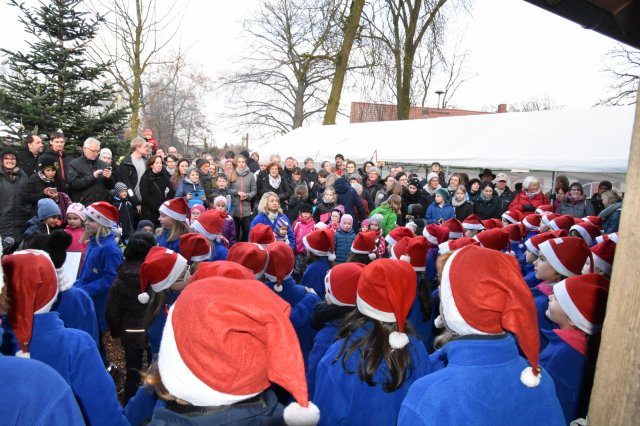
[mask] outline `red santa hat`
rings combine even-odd
[[[389,245],[393,245],[398,243],[402,238],[407,237],[412,238],[416,235],[410,228],[404,227],[396,227],[389,232],[385,238],[385,240]]]
[[[553,289],[556,300],[566,315],[576,327],[589,335],[593,334],[599,330],[604,319],[608,292],[609,282],[605,278],[598,274],[592,273],[578,276],[570,277],[554,285]]]
[[[375,241],[377,236],[377,232],[373,231],[368,231],[364,232],[359,232],[353,242],[351,248],[351,252],[358,254],[367,254],[371,260],[375,259],[377,255],[376,253],[377,249]]]
[[[427,241],[433,245],[436,246],[448,240],[449,236],[449,230],[447,227],[435,224],[428,224],[423,230],[423,236],[426,237]]]
[[[468,237],[463,237],[456,240],[451,240],[446,242],[439,245],[439,253],[440,255],[448,253],[459,249],[468,245],[480,245],[478,241],[472,238]]]
[[[602,218],[598,216],[587,216],[582,218],[582,219],[584,222],[588,222],[594,225],[600,229],[601,231],[602,227]]]
[[[541,216],[543,216],[547,214],[552,213],[552,206],[547,204],[543,205],[541,205],[535,209],[535,213]]]
[[[568,231],[571,227],[575,225],[574,217],[569,215],[561,215],[550,220],[548,226],[553,230],[557,230],[564,229]]]
[[[149,295],[147,292],[149,285],[157,293],[168,288],[176,282],[185,271],[187,267],[187,260],[181,255],[167,248],[158,246],[153,246],[147,255],[140,269],[140,288],[141,292],[138,296],[139,303],[146,304],[149,300]]]
[[[477,234],[472,238],[479,242],[481,246],[487,248],[499,251],[503,251],[506,249],[510,250],[509,234],[500,229],[494,228],[496,229],[490,229]]]
[[[608,239],[591,247],[592,256],[593,258],[594,266],[605,273],[610,276],[612,272],[612,265],[614,260],[615,252],[617,244],[612,240]]]
[[[409,342],[408,336],[404,332],[405,322],[416,296],[416,274],[412,267],[406,262],[400,262],[389,259],[377,259],[364,268],[358,281],[356,303],[358,311],[366,316],[382,322],[391,323],[396,322],[398,331],[390,333],[389,342],[392,349],[403,349]]]
[[[198,233],[188,233],[180,236],[180,240],[179,245],[182,256],[190,262],[201,262],[209,260],[211,256],[211,245],[208,239],[204,236]]]
[[[259,244],[247,242],[237,242],[229,249],[226,260],[235,262],[249,269],[255,276],[255,278],[259,279],[263,276],[267,266],[269,256],[266,248]]]
[[[475,214],[472,214],[465,218],[462,223],[462,227],[466,230],[476,230],[480,231],[485,229],[483,225],[479,216]]]
[[[21,357],[30,357],[29,350],[33,328],[34,314],[49,312],[57,297],[58,291],[58,284],[56,270],[48,254],[44,251],[31,249],[16,252],[2,258],[2,268],[7,278],[7,282],[10,299],[9,320],[19,346],[19,350],[15,355]]]
[[[271,226],[266,224],[259,223],[250,228],[249,241],[251,243],[259,244],[265,247],[275,241],[275,235]]]
[[[119,222],[119,217],[118,210],[114,206],[106,202],[101,201],[90,204],[85,210],[86,217],[92,220],[105,227],[110,229]]]
[[[303,359],[296,333],[289,319],[291,308],[289,304],[276,295],[263,284],[254,280],[241,280],[216,277],[197,281],[186,287],[170,310],[164,327],[158,359],[158,366],[163,385],[172,395],[196,407],[226,406],[250,399],[270,387],[271,383],[277,384],[290,393],[297,402],[286,407],[284,411],[285,424],[313,425],[319,421],[319,409],[309,401]]]
[[[390,247],[389,252],[390,258],[396,260],[400,260],[401,256],[405,254],[408,244],[412,237],[402,237],[397,243]]]
[[[509,210],[505,212],[504,212],[501,217],[507,221],[513,224],[520,223],[523,219],[523,213],[518,210]]]
[[[201,279],[216,277],[225,277],[235,279],[245,279],[252,280],[256,278],[252,271],[238,263],[226,260],[218,260],[214,262],[205,262],[200,264],[195,274],[191,276],[190,283]]]
[[[334,246],[334,232],[327,228],[323,229],[317,229],[303,237],[303,243],[307,251],[317,256],[328,257],[329,261],[335,261]]]
[[[538,231],[539,228],[541,223],[541,216],[536,214],[530,214],[523,218],[522,222],[527,228],[528,229],[534,231]]]
[[[545,215],[542,215],[541,218],[541,224],[543,224],[550,228],[551,228],[551,221],[558,217],[562,216],[561,215],[554,213],[549,213]]]
[[[504,227],[503,230],[505,232],[509,235],[509,239],[512,244],[518,244],[521,249],[524,246],[522,242],[527,233],[527,227],[522,223],[513,223],[515,224],[510,224]]]
[[[571,226],[570,231],[575,231],[579,233],[581,237],[585,240],[590,247],[595,244],[595,238],[601,234],[600,230],[597,226],[592,223],[587,221],[582,222]]]
[[[449,229],[449,239],[457,239],[463,237],[464,230],[461,222],[457,219],[454,216],[441,224]]]
[[[615,232],[614,233],[604,234],[600,236],[596,237],[595,241],[597,245],[598,244],[604,241],[609,240],[610,240],[617,244],[618,242],[618,234],[619,233]]]
[[[209,240],[213,241],[220,237],[227,216],[226,212],[215,209],[213,210],[208,210],[203,213],[193,222],[192,227],[194,230],[205,236]]]
[[[151,137],[152,135],[152,130],[150,129],[144,129],[143,134],[143,136],[146,136]]]
[[[264,276],[270,281],[275,283],[274,288],[275,292],[281,292],[283,288],[281,283],[292,274],[294,267],[294,255],[290,246],[282,241],[277,241],[270,244],[266,247],[268,254],[268,260],[266,269]]]
[[[184,198],[180,197],[181,198],[176,198],[163,202],[158,211],[171,218],[175,220],[188,223],[190,216],[190,209],[188,203]]]
[[[408,240],[404,254],[400,256],[400,260],[409,262],[415,271],[425,271],[426,265],[427,252],[430,246],[429,240],[422,236],[415,237]]]
[[[539,256],[539,245],[544,242],[550,239],[563,237],[567,236],[567,232],[564,230],[559,230],[561,231],[546,232],[536,235],[528,239],[525,243],[526,248],[534,254],[534,255]]]
[[[454,252],[447,260],[443,268],[440,289],[442,316],[449,329],[462,336],[474,334],[479,335],[499,334],[508,331],[515,334],[519,347],[532,366],[522,371],[519,379],[528,387],[536,387],[540,381],[540,369],[538,365],[540,346],[536,309],[528,287],[522,277],[519,266],[515,258],[506,254],[476,246],[468,246]]]
[[[487,230],[496,229],[500,229],[504,226],[503,225],[502,221],[499,219],[492,218],[490,219],[482,220],[481,222],[484,227]]]
[[[333,304],[340,306],[356,306],[356,298],[357,286],[359,278],[365,265],[357,262],[349,262],[341,264],[335,266],[327,272],[324,282],[325,284],[326,296],[330,299]]]
[[[585,241],[581,238],[577,237],[563,237],[550,239],[539,244],[539,249],[540,255],[544,255],[547,261],[558,273],[566,277],[580,275],[587,260],[592,258],[591,252]],[[590,264],[593,265],[593,260]]]

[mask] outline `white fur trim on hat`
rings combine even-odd
[[[393,322],[397,322],[394,312],[385,312],[377,309],[368,304],[365,300],[361,298],[358,293],[356,299],[356,304],[358,311],[364,315],[382,322],[386,322],[390,323]]]
[[[576,274],[572,272],[563,265],[560,261],[555,252],[552,248],[550,242],[554,240],[547,240],[539,245],[539,250],[541,254],[545,256],[546,259],[557,272],[566,277],[576,276]],[[558,241],[558,238],[554,239]]]
[[[94,221],[101,225],[110,229],[114,226],[115,222],[109,219],[103,215],[97,210],[90,205],[85,210],[85,215]]]
[[[320,411],[318,407],[309,400],[308,407],[303,407],[296,402],[293,402],[286,407],[283,412],[283,419],[286,425],[293,426],[314,426],[320,421]]]
[[[303,243],[306,249],[313,254],[317,256],[325,257],[330,256],[331,252],[327,251],[322,251],[312,248],[309,244],[307,240],[307,236],[303,236]]]
[[[172,307],[169,312],[163,332],[160,349],[158,357],[158,366],[163,384],[172,395],[196,406],[219,406],[230,405],[251,398],[261,392],[247,395],[233,395],[222,393],[211,388],[197,377],[193,373],[184,362],[177,347],[172,322],[172,315],[174,307]]]
[[[471,230],[484,230],[485,228],[482,224],[478,224],[464,223],[463,221],[462,225],[464,229]]]
[[[331,270],[329,270],[326,274],[324,279],[325,289],[325,295],[330,299],[332,303],[338,306],[347,306],[351,307],[355,306],[355,305],[344,303],[340,301],[332,294],[331,287],[330,276]]]
[[[440,255],[442,255],[450,252],[451,251],[448,240],[447,242],[444,242],[438,245],[438,251]]]
[[[164,214],[169,217],[177,221],[187,222],[188,224],[188,220],[186,215],[180,214],[170,209],[167,205],[168,205],[168,201],[162,204],[158,209],[159,212]]]
[[[612,271],[612,264],[602,258],[596,254],[592,252],[593,262],[594,260],[594,266],[609,275],[611,275]]]
[[[205,230],[205,229],[200,222],[196,219],[191,226],[193,230],[199,233],[204,236],[208,239],[212,241],[216,240],[221,234],[217,234],[211,233]]]
[[[385,238],[385,240],[388,244],[393,245],[397,244],[397,242],[394,238],[393,239],[389,233]]]
[[[271,282],[277,283],[277,277],[264,272],[264,277]],[[293,272],[293,269],[290,273],[283,277],[282,281],[283,281],[291,276]],[[274,285],[274,290],[277,292],[281,292],[282,290],[282,286],[280,286],[280,290],[276,289]]]
[[[585,228],[576,224],[576,225],[571,226],[570,231],[577,231],[586,242],[589,247],[593,246],[594,244],[594,240]]]
[[[192,262],[201,262],[209,260],[211,258],[211,254],[210,252],[205,254],[197,256],[191,256],[191,258],[189,260]]]
[[[159,292],[167,288],[176,282],[176,281],[184,271],[187,265],[187,260],[177,252],[177,258],[175,263],[170,273],[166,278],[159,282],[150,285],[155,292]]]
[[[584,316],[579,310],[571,298],[566,289],[566,281],[564,280],[554,285],[553,290],[555,298],[560,305],[567,316],[574,324],[577,328],[592,336],[594,329],[594,324],[584,317]]]
[[[450,267],[459,251],[455,251],[448,259],[442,271],[442,277],[440,285],[440,294],[442,313],[449,329],[462,336],[474,334],[485,335],[491,334],[476,329],[466,322],[460,313],[455,302],[452,292],[450,278]]]
[[[449,233],[449,239],[455,239],[462,238],[463,234],[464,233],[459,232],[455,232],[451,231]]]
[[[531,241],[531,239],[528,239],[525,243],[526,248],[532,253],[537,256],[539,256],[539,250],[536,248],[535,247]]]

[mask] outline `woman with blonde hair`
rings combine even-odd
[[[263,194],[258,204],[258,215],[251,221],[249,235],[251,234],[251,229],[258,224],[265,224],[271,227],[275,235],[279,235],[279,231],[277,223],[282,223],[282,220],[289,224],[287,235],[288,242],[292,249],[295,247],[295,238],[292,227],[286,215],[284,215],[280,206],[280,200],[277,193],[269,191]]]

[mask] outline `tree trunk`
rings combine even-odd
[[[131,104],[131,133],[134,138],[139,132],[140,120],[139,116],[141,107],[141,85],[142,87],[141,76],[142,72],[141,65],[141,48],[142,28],[143,24],[142,19],[142,9],[141,0],[136,0],[136,14],[137,24],[135,30],[135,39],[133,57],[134,62],[132,72],[133,70],[133,91],[130,104]]]
[[[397,95],[398,106],[397,107],[397,120],[408,120],[410,115],[411,101],[411,87],[413,72],[414,51],[410,50],[405,50],[405,55],[403,61],[403,68],[401,73],[400,90]]]
[[[292,125],[292,129],[298,128],[302,126],[304,119],[304,99],[305,91],[306,87],[304,81],[298,81],[297,84],[296,96],[295,97],[294,113]]]
[[[620,225],[621,238],[618,245],[608,299],[608,305],[589,409],[589,425],[621,425],[640,424],[640,316],[637,311],[640,306],[640,267],[636,238],[640,233],[640,144],[640,87],[637,96],[636,112],[627,173],[627,185],[628,191],[625,196]]]
[[[353,0],[349,16],[347,18],[344,29],[344,36],[342,46],[335,60],[335,64],[336,68],[332,83],[332,87],[327,105],[323,122],[324,125],[335,124],[335,122],[338,110],[346,72],[353,43],[359,27],[360,19],[364,6],[365,0]]]

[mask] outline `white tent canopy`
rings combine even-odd
[[[508,113],[398,121],[393,121],[298,128],[274,141],[256,149],[263,159],[276,152],[284,157],[291,156],[299,160],[310,157],[317,162],[326,160],[333,161],[337,152],[360,164],[371,159],[394,163],[425,164],[438,161],[444,165],[466,168],[488,168],[502,170],[519,169],[581,172],[626,173],[629,153],[635,106],[598,108],[583,110],[559,110],[521,113]]]

